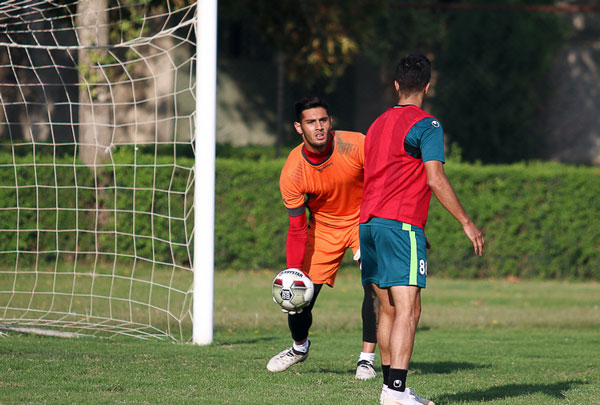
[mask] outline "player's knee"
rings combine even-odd
[[[388,303],[381,303],[379,307],[379,313],[380,317],[384,316],[394,318],[396,315],[396,308]]]
[[[395,310],[394,317],[398,320],[404,322],[410,322],[419,321],[421,309],[420,306],[410,306],[400,306]]]

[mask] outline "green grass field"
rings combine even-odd
[[[361,345],[360,308],[362,292],[358,270],[344,267],[338,277],[336,288],[323,291],[314,312],[315,318],[310,338],[313,342],[309,359],[285,372],[272,374],[264,367],[270,357],[290,344],[285,316],[270,299],[270,283],[275,272],[220,272],[215,274],[215,343],[206,347],[121,337],[112,340],[96,338],[67,339],[10,333],[0,339],[0,403],[123,403],[274,404],[377,404],[382,380],[358,381],[352,377]],[[418,331],[408,382],[419,394],[435,400],[437,404],[600,404],[600,284],[550,281],[472,281],[439,279],[431,277],[423,294],[423,313]]]

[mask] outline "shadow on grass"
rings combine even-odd
[[[319,373],[333,374],[340,375],[350,375],[354,374],[356,370],[355,368],[342,370],[342,369],[319,368]]]
[[[417,362],[415,363],[411,363],[410,368],[410,372],[414,372],[416,374],[448,374],[459,371],[471,370],[489,368],[489,365],[481,365],[464,362],[437,362],[429,363]],[[321,369],[320,372],[329,372],[335,374],[353,374],[356,370],[355,366],[343,371],[339,370]],[[381,372],[381,367],[375,366],[375,369],[379,372]]]
[[[270,336],[264,336],[262,337],[258,336],[254,338],[241,337],[235,338],[237,337],[233,336],[231,338],[215,340],[214,344],[218,346],[240,345],[249,344],[254,344],[260,342],[265,342],[269,341],[278,340],[280,337]]]
[[[410,372],[414,372],[416,374],[448,374],[459,371],[482,369],[489,368],[489,365],[481,365],[465,362],[434,362],[430,363],[420,362],[411,363],[410,368]],[[356,370],[355,366],[354,366],[345,370],[336,370],[321,368],[319,371],[323,373],[342,374],[354,374]],[[381,367],[376,365],[375,368],[377,372],[381,372]]]
[[[436,404],[441,404],[462,402],[469,401],[475,401],[480,403],[489,402],[496,400],[542,393],[560,400],[565,400],[564,392],[570,390],[576,386],[588,384],[580,380],[571,380],[550,384],[511,384],[496,386],[483,390],[468,391],[450,395],[443,395],[435,398]]]
[[[490,365],[483,365],[466,362],[461,362],[444,361],[440,362],[411,362],[410,366],[410,370],[417,374],[448,374],[459,371],[490,368]]]

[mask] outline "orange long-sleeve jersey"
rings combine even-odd
[[[364,152],[364,135],[358,132],[342,131],[335,131],[331,156],[317,165],[310,163],[303,153],[303,143],[291,151],[281,173],[280,180],[280,188],[284,205],[293,217],[294,212],[304,206],[308,207],[311,216],[311,220],[318,224],[336,228],[344,228],[358,224],[359,213],[361,201],[363,182]]]

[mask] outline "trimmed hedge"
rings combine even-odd
[[[433,248],[428,251],[429,274],[437,276],[473,278],[514,276],[528,278],[574,279],[600,279],[600,168],[566,166],[561,164],[545,163],[483,166],[449,162],[446,166],[446,172],[466,210],[485,235],[486,246],[483,257],[474,256],[472,247],[459,224],[433,197],[426,231]],[[287,216],[280,199],[278,184],[279,173],[284,161],[278,160],[258,162],[219,159],[217,166],[216,263],[218,268],[250,269],[265,268],[282,268],[285,264],[285,240],[287,225]],[[345,259],[348,264],[351,260],[347,254]]]
[[[40,264],[78,260],[114,260],[114,251],[127,257],[172,264],[187,265],[189,261],[185,227],[193,225],[193,218],[185,215],[191,208],[192,196],[189,191],[192,178],[189,167],[194,163],[190,158],[179,158],[176,162],[173,156],[166,155],[155,158],[153,154],[135,152],[135,147],[121,147],[112,156],[115,167],[104,169],[95,177],[90,169],[79,162],[74,165],[73,157],[67,154],[55,157],[47,153],[0,153],[0,182],[0,222],[3,230],[0,234],[0,265],[14,265],[18,253],[18,262],[27,264],[39,260]],[[14,160],[15,165],[6,165]]]
[[[427,231],[432,247],[429,254],[429,273],[449,277],[498,277],[515,276],[527,278],[572,279],[600,279],[600,168],[578,167],[547,163],[497,166],[476,166],[464,164],[447,164],[447,174],[468,213],[484,233],[486,244],[484,255],[480,258],[474,255],[469,242],[458,224],[433,197]]]
[[[54,159],[48,155],[14,154],[0,151],[0,199],[0,265],[14,267],[18,252],[40,251],[40,255],[19,253],[19,263],[36,260],[49,266],[57,260],[97,260],[95,252],[112,252],[158,262],[189,265],[188,249],[193,243],[188,239],[193,222],[192,204],[193,160],[185,156],[159,155],[154,165],[155,155],[122,147],[113,154],[113,161],[122,165],[113,170],[105,170],[95,178],[86,166],[73,167],[73,158],[66,155]],[[426,232],[432,247],[429,253],[429,274],[444,277],[508,277],[571,279],[600,279],[600,168],[577,167],[548,163],[484,166],[449,162],[446,171],[461,201],[477,225],[484,231],[486,243],[484,257],[477,257],[457,221],[433,198]],[[285,265],[285,243],[287,228],[287,215],[280,198],[278,180],[284,160],[236,160],[218,158],[216,164],[215,265],[217,269],[282,269]],[[99,259],[113,260],[112,254],[104,254]],[[347,254],[344,262],[351,264],[351,255]],[[6,165],[14,159],[18,166]]]
[[[215,267],[221,269],[227,268],[236,269],[258,269],[263,268],[276,269],[285,267],[285,245],[287,234],[287,213],[282,203],[279,188],[279,176],[284,160],[270,160],[260,161],[217,159],[215,215]]]

